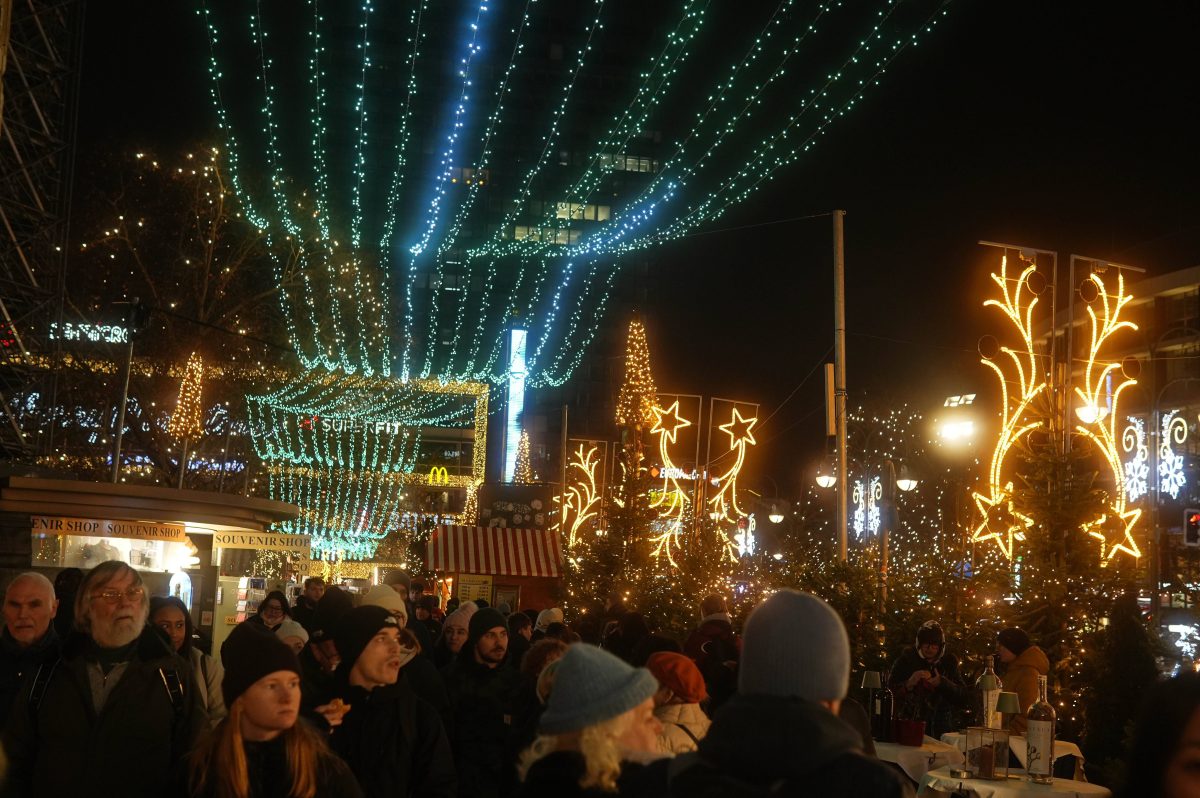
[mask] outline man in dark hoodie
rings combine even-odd
[[[330,745],[350,766],[368,798],[417,795],[427,798],[452,798],[455,794],[454,763],[440,717],[435,709],[414,694],[400,670],[416,653],[415,648],[403,648],[398,619],[384,607],[365,605],[349,611],[340,620],[335,636],[341,659],[334,678],[334,694],[348,709],[330,736]]]
[[[701,603],[702,616],[700,626],[690,634],[684,646],[684,653],[695,661],[705,681],[707,691],[710,697],[709,711],[710,715],[736,691],[737,667],[742,642],[733,632],[731,619],[725,601],[721,596],[709,595]]]
[[[676,759],[670,795],[692,798],[744,795],[809,796],[854,796],[858,798],[904,798],[913,792],[896,770],[862,754],[860,736],[836,715],[849,685],[850,645],[842,621],[828,604],[813,595],[784,588],[757,607],[746,621],[737,693],[717,715],[695,753]]]
[[[895,696],[896,706],[901,709],[908,707],[907,715],[913,719],[926,721],[927,734],[937,737],[961,727],[955,722],[955,713],[970,701],[970,691],[964,684],[955,655],[947,651],[944,631],[938,622],[929,620],[919,628],[914,646],[905,649],[891,667],[889,685]]]
[[[473,613],[469,622],[468,639],[444,673],[452,714],[451,742],[458,770],[460,796],[472,798],[497,798],[511,793],[516,783],[515,765],[510,756],[509,738],[513,734],[512,715],[519,683],[519,671],[507,661],[508,631],[505,619],[496,609],[486,608]]]

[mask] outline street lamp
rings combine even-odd
[[[898,475],[895,482],[896,485],[901,491],[908,492],[916,488],[918,482],[911,474],[907,465],[902,463],[900,466]]]
[[[768,519],[774,524],[780,524],[784,518],[783,513],[779,511],[777,504],[772,504],[770,513],[768,515]]]
[[[826,456],[818,468],[817,474],[815,480],[818,486],[826,489],[834,486],[837,480],[834,466],[831,456]]]

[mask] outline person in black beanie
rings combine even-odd
[[[504,616],[492,607],[477,610],[470,618],[467,641],[444,672],[452,713],[451,741],[459,776],[459,795],[471,798],[497,798],[511,794],[516,784],[515,764],[505,752],[510,752],[511,720],[520,680],[518,671],[508,660],[508,628]]]
[[[344,710],[340,725],[333,728],[329,742],[358,778],[368,798],[417,795],[427,798],[452,798],[455,794],[455,772],[450,747],[437,711],[414,693],[401,669],[416,657],[416,648],[405,646],[398,619],[384,607],[369,605],[355,608],[343,615],[334,634],[341,660],[334,677],[333,697]]]
[[[954,654],[947,651],[944,631],[937,621],[925,621],[918,630],[914,646],[905,649],[892,665],[889,678],[889,686],[894,692],[898,706],[910,705],[918,708],[916,720],[924,720],[927,725],[927,733],[936,738],[959,727],[956,722],[956,713],[968,704],[971,694],[960,673],[959,662]]]
[[[221,689],[230,712],[190,756],[187,794],[196,797],[242,795],[251,798],[310,795],[334,798],[360,798],[364,794],[346,764],[330,751],[322,734],[299,718],[300,692],[300,664],[289,647],[258,624],[240,624],[230,634],[221,651],[224,673]]]

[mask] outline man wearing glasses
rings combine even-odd
[[[4,731],[2,744],[10,762],[8,793],[22,796],[79,794],[157,796],[169,793],[175,770],[208,722],[189,665],[176,655],[162,635],[147,625],[149,601],[139,573],[121,561],[108,561],[97,566],[85,578],[75,598],[75,629],[64,643],[61,658],[42,667],[22,685]]]

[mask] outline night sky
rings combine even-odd
[[[1058,250],[1062,261],[1072,252],[1144,267],[1152,275],[1200,264],[1200,137],[1200,73],[1193,46],[1200,31],[1200,5],[1187,1],[1120,4],[1015,0],[988,3],[960,1],[932,35],[900,61],[857,109],[835,125],[816,149],[751,201],[728,215],[712,231],[669,245],[654,255],[661,275],[645,309],[660,389],[760,400],[768,414],[801,382],[832,344],[830,226],[828,218],[765,224],[845,208],[850,390],[932,411],[948,393],[994,391],[992,375],[976,362],[975,342],[990,327],[981,305],[995,259],[979,238]],[[214,127],[206,86],[204,41],[191,3],[137,2],[88,4],[79,144],[80,160],[138,145],[165,151],[206,139]],[[785,495],[819,454],[823,425],[820,369],[760,433],[761,458],[772,465]],[[614,325],[631,310],[619,307],[609,318]]]

